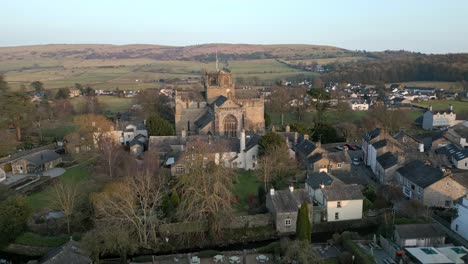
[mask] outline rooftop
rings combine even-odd
[[[376,142],[371,145],[376,149],[379,149],[385,147],[387,144],[388,143],[386,139],[382,139],[382,140]]]
[[[412,248],[405,248],[406,251],[415,258],[421,263],[442,264],[448,264],[455,263],[434,248],[432,247],[428,248],[418,247],[414,247]]]
[[[303,202],[311,203],[309,195],[305,189],[297,189],[292,192],[289,190],[279,190],[274,192],[274,195],[268,194],[276,211],[276,212],[280,213],[297,212]]]
[[[429,165],[425,165],[421,160],[415,160],[402,167],[396,171],[403,177],[418,185],[420,187],[424,188],[431,185],[436,182],[442,179],[444,173],[439,169],[435,168]]]
[[[401,238],[406,239],[429,238],[440,237],[445,236],[445,233],[441,230],[437,224],[433,223],[422,223],[420,224],[409,224],[395,225],[395,230]]]
[[[25,157],[24,158],[24,159],[33,164],[37,166],[37,165],[41,165],[46,163],[57,159],[61,156],[54,151],[52,150],[44,150]]]
[[[377,157],[377,162],[385,169],[387,169],[394,166],[398,164],[398,158],[390,152],[387,152]]]
[[[334,180],[330,175],[325,172],[313,172],[309,173],[308,171],[307,175],[306,184],[307,184],[313,189],[317,189],[321,187],[322,186],[320,185],[331,186],[334,181]]]
[[[361,186],[356,184],[350,185],[339,184],[335,184],[330,186],[325,186],[322,190],[323,193],[327,200],[328,201],[354,200],[359,200],[364,198],[364,197],[361,191]]]

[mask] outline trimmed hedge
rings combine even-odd
[[[375,262],[372,256],[368,255],[362,248],[353,241],[351,240],[345,240],[343,243],[344,248],[348,250],[350,252],[355,256],[355,263],[366,264],[374,264]]]

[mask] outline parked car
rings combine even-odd
[[[349,149],[347,150],[352,150],[353,151],[358,149],[354,146],[349,144],[345,144],[344,146],[345,146]]]
[[[356,166],[360,165],[360,163],[359,158],[353,158],[353,165],[357,165]]]

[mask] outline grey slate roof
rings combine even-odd
[[[24,159],[33,164],[37,166],[37,165],[41,165],[47,163],[51,161],[57,160],[61,156],[52,150],[44,150],[26,157]]]
[[[377,162],[385,169],[387,169],[394,166],[398,164],[398,158],[391,153],[392,152],[387,152],[377,157]]]
[[[254,135],[251,135],[250,140],[246,143],[246,147],[245,151],[249,150],[258,144],[258,143],[261,138],[261,136],[256,134],[252,134]]]
[[[221,95],[222,96],[220,96],[217,98],[216,99],[212,104],[213,108],[215,105],[219,107],[220,106],[226,102],[227,100],[227,98],[226,97]]]
[[[401,238],[405,239],[428,238],[441,237],[445,236],[445,233],[441,231],[439,227],[437,224],[433,223],[423,223],[421,224],[411,224],[395,225],[395,232],[397,232]]]
[[[418,185],[420,187],[424,188],[431,185],[436,182],[443,178],[443,172],[439,169],[433,167],[429,165],[425,165],[421,160],[415,160],[402,167],[396,171],[403,177]]]
[[[214,115],[211,111],[207,110],[199,119],[195,121],[195,124],[198,130],[202,129],[206,126],[213,121],[214,121]]]
[[[458,183],[462,185],[466,188],[468,188],[468,174],[464,172],[459,172],[461,173],[453,173],[451,176],[451,178],[455,180]]]
[[[330,186],[334,181],[334,179],[329,175],[325,172],[315,172],[309,173],[308,171],[307,175],[306,184],[307,184],[313,189],[319,189],[321,185]]]
[[[354,200],[359,200],[364,198],[364,197],[361,191],[361,187],[362,186],[353,184],[354,185],[335,184],[333,185],[322,188],[322,191],[327,200],[327,201],[331,201]]]
[[[373,139],[379,135],[380,133],[380,128],[377,128],[365,134],[363,137],[367,142]]]
[[[296,146],[296,151],[297,151],[301,153],[306,156],[310,155],[310,153],[311,153],[316,149],[316,145],[311,141],[307,139],[304,139],[303,141]]]
[[[458,161],[468,158],[468,149],[465,149],[461,150],[457,152],[453,155],[453,158]]]
[[[290,213],[297,212],[303,202],[311,203],[310,197],[305,189],[297,189],[292,192],[289,190],[281,190],[275,191],[274,195],[269,195],[276,212],[279,213]]]
[[[62,246],[53,250],[46,255],[40,262],[42,264],[61,264],[65,263],[70,264],[89,264],[93,261],[86,255],[84,251],[80,249],[80,244],[74,241],[70,241]]]
[[[381,139],[383,140],[380,140],[372,144],[372,145],[375,149],[379,149],[386,146],[387,144],[387,140],[385,139]]]
[[[314,163],[322,159],[323,157],[324,156],[320,153],[316,153],[318,154],[315,154],[311,156],[306,160],[310,163]]]

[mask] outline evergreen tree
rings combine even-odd
[[[304,202],[301,206],[299,210],[298,215],[296,226],[296,235],[299,240],[305,240],[310,242],[311,238],[311,225],[309,219],[308,205]]]
[[[147,122],[147,126],[149,133],[150,136],[166,136],[173,135],[174,131],[171,125],[157,114],[153,114],[148,118]]]

